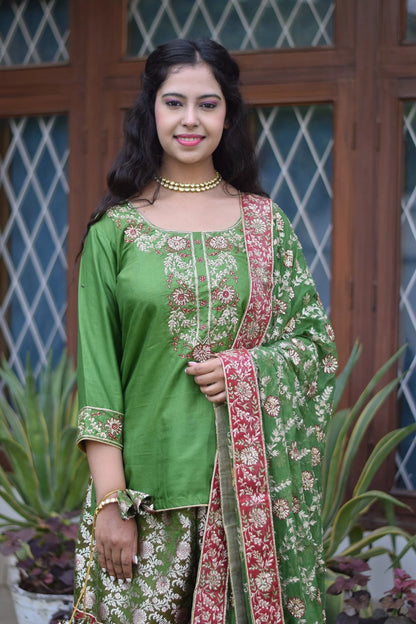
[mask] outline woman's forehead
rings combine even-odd
[[[175,65],[171,67],[164,82],[162,84],[159,91],[164,91],[176,85],[188,91],[193,91],[203,87],[207,87],[221,94],[221,88],[214,75],[210,66],[203,62],[192,64],[185,64]]]

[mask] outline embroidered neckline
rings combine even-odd
[[[173,230],[161,227],[155,224],[147,218],[129,201],[124,202],[119,205],[121,208],[125,207],[132,211],[135,217],[139,218],[141,220],[148,226],[156,230],[166,234],[179,235],[183,236],[195,234],[196,235],[211,235],[220,234],[234,229],[242,225],[243,221],[242,210],[242,205],[241,194],[239,194],[240,212],[239,216],[236,222],[230,226],[225,228],[214,230]],[[118,208],[114,206],[111,210]]]

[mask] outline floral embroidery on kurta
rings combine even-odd
[[[231,347],[239,321],[238,305],[239,304],[237,254],[245,254],[244,236],[242,228],[232,227],[220,233],[175,233],[166,231],[151,225],[133,208],[128,204],[109,210],[108,215],[124,233],[124,241],[135,246],[142,251],[159,254],[163,262],[169,294],[170,315],[168,320],[169,330],[172,336],[172,346],[181,357],[197,361],[205,361],[214,353]]]

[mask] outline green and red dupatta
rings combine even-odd
[[[323,577],[324,569],[320,515],[320,466],[327,420],[330,416],[335,371],[337,366],[333,332],[317,294],[299,244],[287,219],[269,199],[245,194],[242,204],[251,286],[249,302],[232,350],[218,354],[223,364],[227,390],[227,404],[216,408],[218,451],[212,484],[208,516],[194,597],[193,624],[220,624],[226,621],[228,596],[231,590],[237,624],[319,623],[323,618]]]

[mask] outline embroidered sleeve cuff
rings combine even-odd
[[[119,448],[123,448],[123,429],[124,415],[111,410],[89,406],[85,406],[80,411],[78,417],[78,428],[77,445],[81,450],[85,450],[85,440],[93,440],[105,443]]]

